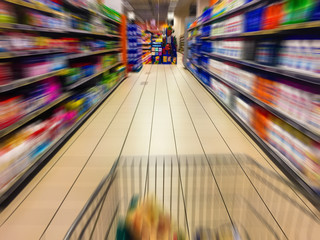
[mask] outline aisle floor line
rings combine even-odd
[[[176,145],[174,139],[174,135],[172,130],[173,126],[171,120],[170,110],[169,109],[170,105],[167,97],[166,78],[165,74],[163,70],[163,66],[160,65],[159,68],[157,84],[157,92],[155,100],[154,113],[152,131],[152,135],[150,141],[150,148],[149,155],[161,155],[165,154],[170,155],[175,155],[176,151],[175,152]]]
[[[157,83],[159,68],[156,64],[153,71],[149,75],[147,81],[142,83],[145,89],[142,95],[131,124],[121,150],[119,155],[126,156],[149,156],[150,146],[150,139],[152,136],[153,121],[154,113],[154,109],[157,90]]]
[[[208,167],[210,167],[208,158],[204,147],[203,144],[204,139],[201,139],[198,130],[194,121],[194,117],[198,117],[197,113],[192,115],[190,111],[190,107],[194,107],[196,111],[200,109],[196,106],[196,102],[191,102],[188,107],[188,105],[185,98],[183,93],[171,68],[171,67],[167,69],[166,70],[170,72],[166,74],[170,76],[172,81],[173,79],[175,86],[174,88],[172,85],[171,89],[176,88],[178,91],[181,98],[183,102],[183,104],[188,114],[188,118],[189,118],[192,125],[192,129],[193,129],[196,135],[198,141],[200,145],[202,152],[201,156],[202,155],[204,155],[207,160],[206,165]],[[213,175],[213,178],[215,183],[214,188],[214,192],[218,192],[218,194],[219,198],[215,199],[215,204],[220,205],[222,205],[224,209],[222,216],[220,215],[221,220],[222,219],[229,219],[230,222],[232,222],[232,218],[231,217],[224,198],[219,185],[217,181]],[[205,124],[206,131],[205,135],[211,134],[212,132],[208,130],[209,126],[211,125]],[[186,211],[190,213],[190,209],[186,209],[188,210]],[[201,116],[202,120],[206,119]],[[218,139],[214,139],[218,141],[220,140]]]
[[[87,128],[91,126],[90,124],[94,121],[96,120],[96,119],[102,111],[104,107],[112,101],[112,98],[110,98],[110,100],[105,103],[98,111],[97,113],[92,116],[84,127],[80,128],[80,133],[77,138],[76,137],[77,141],[79,139],[78,137],[83,136],[83,134],[87,129]],[[47,174],[52,172],[52,169],[54,167],[58,164],[59,164],[59,161],[56,161],[50,169],[51,171],[47,171],[45,174],[40,180],[32,190],[34,190],[40,184],[41,184],[44,178],[47,177]],[[68,147],[67,150],[63,151],[63,154],[57,159],[60,160],[62,156],[66,154],[70,148],[76,141],[75,139]],[[29,200],[31,192],[24,198],[23,197],[23,202],[22,202],[17,206],[20,207],[28,197]],[[16,208],[10,215],[7,219],[6,217],[6,221],[15,213],[18,208]],[[136,80],[133,84],[133,85],[130,89],[130,91],[132,90],[139,77],[139,75]],[[119,95],[114,95],[114,94],[111,96],[109,97],[115,96],[115,98],[119,98]],[[3,231],[4,227],[3,225],[2,228],[1,227],[0,232]],[[128,81],[129,84],[132,85],[131,81]],[[125,85],[120,85],[120,90],[122,86],[125,87],[123,86]],[[17,224],[15,225],[20,225],[18,224]]]
[[[197,129],[197,127],[202,126],[198,123],[196,123],[197,119],[195,119],[196,113],[192,112],[192,108],[188,108],[188,103],[189,105],[191,104],[186,102],[195,100],[193,99],[189,96],[190,97],[184,97],[184,95],[181,90],[181,88],[177,80],[177,75],[176,77],[173,71],[172,73],[173,75],[178,88],[183,99],[185,105],[188,110],[189,116],[191,120],[204,153],[204,155],[210,167],[208,153],[207,155],[208,150],[206,150],[203,144],[203,141]],[[200,106],[196,106],[196,109],[202,109],[203,113],[205,113],[206,117],[202,116],[200,117],[202,120],[206,118],[210,119],[212,124],[216,129],[219,134],[233,156],[236,161],[238,161],[237,158],[231,148],[221,134],[212,120],[207,112],[204,108],[200,101],[198,101],[199,105]],[[255,190],[263,204],[267,209],[269,213],[275,221],[280,229],[284,233],[280,225],[277,221],[272,212],[261,196],[259,192],[246,173],[241,166],[240,162],[239,164],[240,166],[243,171],[247,177],[249,181]],[[212,170],[211,171],[219,193],[225,207],[231,223],[232,222],[233,222],[227,206],[222,193],[221,187],[220,187]],[[187,89],[187,90],[191,91],[196,99],[198,100],[197,96],[194,93],[191,88]],[[207,128],[208,124],[204,124],[205,128]],[[171,67],[170,70],[172,70]],[[198,107],[201,106],[200,108]]]
[[[118,112],[114,115],[113,119],[101,140],[88,159],[86,166],[83,167],[84,171],[82,175],[79,175],[79,179],[71,189],[65,200],[57,211],[55,216],[42,234],[42,239],[61,239],[68,229],[86,201],[89,199],[91,192],[87,189],[94,189],[99,183],[103,176],[107,174],[115,160],[120,156],[123,150],[134,119],[146,86],[145,84],[140,90],[139,84],[136,87],[136,94],[134,97],[138,99],[131,101],[126,100],[126,103],[120,107]],[[124,135],[124,138],[120,133],[117,137],[121,141],[121,145],[113,149],[117,156],[111,156],[110,158],[104,157],[103,161],[106,167],[99,172],[95,170],[99,180],[93,181],[93,184],[84,188],[83,186],[88,177],[92,179],[92,173],[87,175],[84,173],[92,170],[87,166],[95,160],[95,155],[107,139],[112,127],[118,124],[115,119],[121,115],[124,110],[127,113],[125,106],[127,104],[132,105],[136,107],[131,108],[132,113],[128,112],[130,116],[125,117],[128,122],[128,126],[122,126]],[[77,206],[71,206],[79,195],[79,193],[83,193],[84,195],[81,194],[81,200],[77,202]],[[147,82],[150,75],[149,73],[144,80],[145,76],[139,79],[138,83],[142,80]],[[65,212],[68,212],[68,216],[65,216]],[[108,149],[102,148],[106,151]],[[146,69],[148,69],[149,65]]]
[[[69,196],[69,194],[72,190],[74,186],[90,160],[98,146],[100,144],[106,133],[116,117],[122,106],[122,104],[120,107],[113,117],[111,121],[106,128],[103,133],[93,150],[89,156],[87,160],[82,167],[79,173],[75,179],[67,193],[66,192],[65,196],[49,222],[43,232],[40,238],[42,238],[52,222],[55,217],[68,196]],[[142,94],[143,96],[144,87],[143,89],[138,102],[137,105],[136,109],[138,108],[141,98]],[[123,102],[124,103],[125,102],[127,98],[125,98]],[[125,145],[126,140],[125,139],[123,146]],[[120,153],[122,152],[123,148],[122,146]],[[129,127],[129,131],[130,129],[130,128],[131,124]],[[126,96],[129,96],[130,92],[129,94]]]

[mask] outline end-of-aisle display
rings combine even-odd
[[[162,47],[163,42],[162,35],[159,33],[153,33],[152,36],[152,45],[151,43],[152,51],[152,64],[160,64],[162,63],[163,45]]]
[[[152,43],[151,37],[152,39],[152,33],[146,30],[145,29],[142,33],[142,49],[143,53],[142,56],[142,60],[143,64],[148,64],[152,63],[152,56],[151,49],[152,51],[152,46],[151,41]]]
[[[127,28],[128,44],[128,71],[139,72],[142,68],[142,40],[142,35],[141,28],[136,24],[128,24]]]
[[[230,1],[230,5],[224,1],[220,1],[201,15],[188,29],[188,37],[186,41],[187,53],[187,67],[228,110],[231,115],[236,116],[240,121],[242,126],[252,132],[256,141],[263,142],[264,150],[272,155],[275,161],[284,165],[287,173],[304,187],[305,191],[318,198],[320,194],[320,131],[319,84],[320,68],[319,37],[316,33],[319,29],[320,6],[319,1],[257,1]]]
[[[84,122],[126,77],[125,57],[121,50],[126,38],[121,37],[123,28],[121,15],[115,11],[95,1],[1,1],[0,20],[0,109],[1,113],[0,126],[0,203],[4,202],[27,177],[35,171],[42,163],[47,161]]]

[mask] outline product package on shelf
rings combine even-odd
[[[162,62],[162,37],[161,39],[159,35],[158,39],[155,35],[152,40],[152,64],[161,64]]]
[[[151,49],[151,33],[145,30],[145,31],[142,32],[142,52],[143,50],[142,56],[142,60],[143,64],[150,64],[152,62]]]
[[[75,121],[75,113],[71,111],[59,110],[50,117],[51,118],[41,120],[25,127],[0,144],[0,157],[1,161],[0,166],[0,192],[7,188],[8,183],[11,181],[22,172],[33,164],[41,154],[47,150],[56,140],[60,138]]]
[[[128,70],[131,71],[137,72],[141,70],[142,66],[142,46],[141,29],[138,25],[134,24],[128,24],[127,28],[128,48]]]

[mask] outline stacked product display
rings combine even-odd
[[[183,54],[184,52],[184,35],[181,35],[180,37],[179,48],[179,52]]]
[[[142,34],[142,51],[143,49],[142,60],[143,64],[150,64],[152,62],[151,57],[151,38],[152,34],[148,31],[143,31]]]
[[[137,72],[141,70],[142,66],[142,46],[141,29],[138,25],[134,24],[128,24],[127,28],[128,44],[128,70],[131,71]]]
[[[187,67],[220,102],[235,119],[241,124],[272,158],[285,167],[287,173],[293,178],[304,180],[299,181],[304,188],[316,196],[320,195],[320,111],[319,102],[320,98],[319,85],[320,62],[319,47],[319,36],[315,33],[319,30],[320,8],[320,1],[303,1],[290,0],[286,1],[219,1],[192,24],[188,33],[188,56]]]
[[[152,64],[161,64],[162,62],[162,44],[163,40],[161,35],[160,33],[158,34],[154,33],[152,36]]]
[[[125,78],[126,74],[120,47],[122,41],[127,39],[120,39],[120,32],[124,28],[120,22],[120,15],[103,5],[90,1],[53,1],[1,1],[0,6],[0,119],[0,202],[2,202],[43,162],[71,136]]]

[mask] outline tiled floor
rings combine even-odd
[[[189,155],[236,154],[246,154],[264,167],[282,176],[279,170],[254,142],[228,115],[214,99],[192,76],[188,71],[184,69],[179,58],[179,66],[161,65],[147,65],[138,73],[131,74],[78,131],[56,155],[0,214],[0,239],[62,239],[82,208],[101,180],[109,171],[115,160],[120,156]],[[305,208],[305,200],[290,189],[286,194]],[[279,207],[274,201],[269,202],[268,193],[262,192],[259,196],[269,204]],[[255,191],[259,192],[261,185],[253,179],[251,183],[255,186]]]

